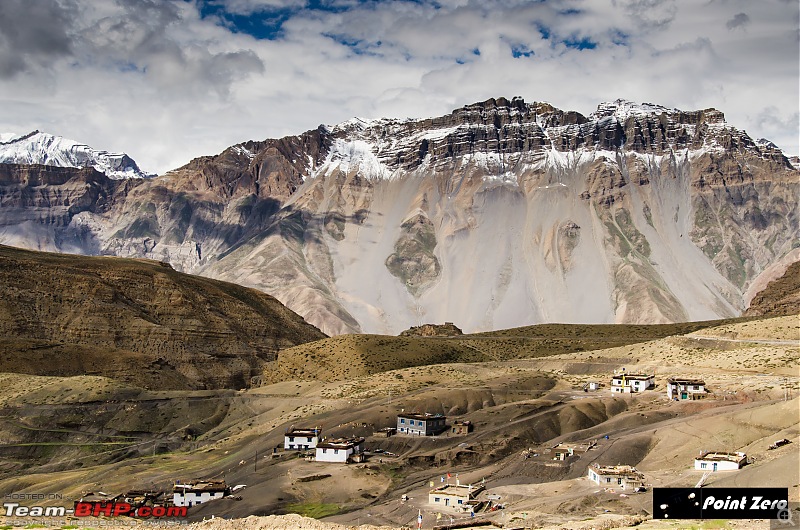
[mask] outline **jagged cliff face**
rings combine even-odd
[[[443,117],[425,120],[353,120],[293,137],[237,145],[214,157],[205,157],[156,179],[90,185],[75,175],[62,184],[31,185],[18,176],[27,169],[18,168],[0,184],[1,241],[42,248],[147,257],[171,262],[176,268],[256,287],[274,295],[328,334],[366,331],[392,334],[422,322],[453,321],[467,332],[546,322],[666,322],[738,315],[744,307],[743,293],[763,270],[797,246],[798,173],[778,149],[726,124],[722,113],[713,109],[689,112],[621,101],[603,104],[589,117],[543,104],[500,99],[467,106]],[[25,228],[16,225],[12,218],[25,219]]]

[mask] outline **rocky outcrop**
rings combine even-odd
[[[400,333],[400,336],[413,336],[432,337],[441,336],[445,337],[462,335],[463,331],[451,322],[446,322],[443,324],[424,324],[420,326],[414,326]]]
[[[434,253],[437,241],[434,228],[431,222],[426,216],[419,214],[403,222],[400,227],[401,234],[394,247],[394,251],[386,260],[386,268],[405,285],[411,294],[416,296],[425,290],[439,276],[441,267],[439,262]]]

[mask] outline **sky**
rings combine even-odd
[[[771,139],[789,155],[798,155],[800,91],[800,11],[797,0],[474,0],[1,0],[0,5],[0,133],[25,133],[36,129],[89,144],[98,149],[128,152],[145,171],[163,173],[198,156],[215,154],[236,143],[290,135],[353,118],[440,116],[465,105],[491,98],[517,96],[589,115],[599,103],[620,98],[688,110],[713,107],[723,111],[729,123],[754,137]]]

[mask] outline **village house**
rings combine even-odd
[[[316,461],[321,462],[346,463],[349,461],[361,461],[364,450],[364,437],[356,438],[340,438],[320,441],[316,447]]]
[[[611,386],[612,393],[634,393],[643,391],[654,386],[654,375],[638,374],[630,374],[623,372],[612,377]]]
[[[424,436],[432,436],[443,432],[446,428],[446,416],[439,414],[429,414],[401,414],[397,416],[397,430],[398,434],[404,434]]]
[[[631,466],[626,465],[616,466],[601,466],[597,463],[589,467],[588,474],[589,479],[601,486],[612,488],[617,488],[636,491],[644,487],[644,475]]]
[[[667,395],[670,400],[692,400],[705,397],[706,395],[705,385],[704,380],[680,378],[669,378],[667,382]]]
[[[373,436],[378,437],[387,438],[393,436],[396,432],[396,427],[385,427],[373,432]]]
[[[138,506],[152,505],[160,499],[164,494],[164,492],[152,490],[130,490],[121,497],[123,501],[134,506],[140,507]]]
[[[553,460],[563,461],[572,456],[581,454],[593,448],[596,444],[596,442],[592,442],[588,443],[582,443],[578,444],[574,443],[570,444],[560,443],[553,449]]]
[[[476,496],[485,489],[483,485],[471,485],[445,484],[430,491],[429,496],[429,503],[436,506],[451,507],[458,508],[469,504],[474,501]]]
[[[223,498],[230,491],[224,480],[194,480],[196,481],[183,482],[177,481],[173,487],[173,502],[174,506],[183,507],[190,507],[217,499]]]
[[[118,501],[123,498],[123,494],[112,495],[102,492],[85,492],[81,497],[78,502],[108,503],[114,503]]]
[[[455,435],[465,435],[471,432],[473,426],[471,422],[467,420],[457,420],[452,423],[451,428],[450,434]]]
[[[321,429],[319,428],[308,429],[291,427],[285,434],[284,441],[284,450],[304,450],[315,449],[320,439]]]
[[[747,455],[742,452],[703,452],[699,457],[695,458],[695,462],[694,469],[699,470],[710,471],[714,472],[718,471],[737,470],[744,466],[747,462]]]

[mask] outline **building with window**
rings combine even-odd
[[[321,428],[306,429],[302,428],[297,428],[292,427],[285,433],[284,444],[284,450],[304,450],[315,449],[320,440]]]
[[[644,475],[633,467],[628,465],[614,466],[601,466],[598,464],[594,464],[588,468],[588,478],[601,486],[616,489],[629,490],[636,491],[644,488]]]
[[[465,435],[470,433],[473,428],[473,424],[468,420],[458,420],[452,422],[450,433],[452,435]]]
[[[346,463],[352,460],[361,460],[361,455],[364,451],[364,438],[361,437],[357,438],[342,438],[320,441],[316,447],[316,461],[323,462]]]
[[[402,414],[397,416],[397,434],[404,434],[426,436],[432,436],[443,432],[446,428],[446,416],[439,414]]]
[[[667,395],[670,400],[690,400],[702,398],[706,396],[705,384],[703,380],[682,378],[669,378],[667,382]]]
[[[747,457],[746,453],[740,452],[712,452],[703,452],[699,457],[695,458],[695,469],[714,472],[719,471],[726,471],[737,470],[744,466],[747,462]]]
[[[469,485],[445,484],[430,491],[429,496],[429,504],[436,506],[458,508],[469,505],[473,501],[478,494],[484,490],[484,486],[480,485]]]
[[[197,481],[180,482],[176,482],[173,487],[173,502],[174,506],[183,507],[190,507],[217,499],[223,498],[230,491],[224,480],[203,480],[205,481],[195,480]]]
[[[590,450],[596,446],[596,442],[594,441],[588,443],[560,443],[554,447],[552,451],[553,455],[553,460],[564,461],[570,457],[584,453]]]
[[[624,372],[619,374],[614,375],[611,382],[611,389],[612,393],[634,393],[643,391],[654,386],[654,375],[638,374],[629,374]]]

